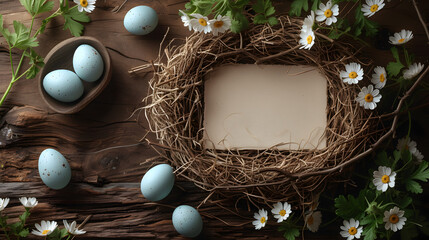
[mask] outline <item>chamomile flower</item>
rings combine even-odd
[[[320,9],[316,10],[316,15],[317,15],[316,19],[318,22],[322,22],[326,20],[326,25],[330,25],[337,22],[337,18],[336,17],[339,13],[339,6],[336,4],[332,6],[332,4],[331,0],[329,0],[326,4],[320,3],[319,8]]]
[[[312,211],[306,215],[305,218],[305,223],[308,229],[313,232],[317,232],[321,223],[322,219],[322,215],[320,211],[317,211],[315,212]]]
[[[386,222],[385,227],[386,231],[387,230],[391,229],[394,232],[398,231],[396,230],[401,230],[405,224],[405,222],[407,219],[407,218],[402,216],[404,216],[404,211],[400,210],[398,207],[394,207],[388,211],[385,211],[383,221]]]
[[[373,178],[373,183],[376,187],[377,190],[382,190],[380,191],[385,192],[388,188],[389,187],[393,188],[395,185],[395,181],[396,173],[392,172],[391,168],[383,166],[378,166],[378,171],[374,171],[373,174],[374,180]]]
[[[373,85],[369,85],[368,87],[363,87],[357,98],[355,99],[360,105],[364,107],[364,109],[368,109],[372,110],[376,108],[378,103],[382,97],[380,93],[379,94],[379,89],[374,89]]]
[[[73,1],[77,4],[79,12],[83,12],[84,10],[89,13],[91,13],[95,8],[95,6],[96,0],[75,0]]]
[[[31,208],[35,207],[38,203],[37,199],[33,197],[28,198],[26,197],[23,197],[19,198],[19,199],[22,205],[26,208]]]
[[[386,82],[386,72],[384,67],[377,66],[374,70],[375,73],[372,76],[371,82],[375,85],[375,88],[381,89],[385,86]]]
[[[311,28],[306,28],[301,30],[300,38],[299,42],[302,46],[299,48],[302,49],[302,48],[310,50],[313,45],[314,45],[315,35]]]
[[[285,201],[283,205],[281,202],[277,202],[279,203],[274,204],[274,208],[271,211],[274,215],[275,218],[279,220],[277,222],[279,223],[287,219],[291,213],[291,205]]]
[[[407,42],[413,38],[413,36],[412,31],[407,30],[403,29],[398,33],[394,33],[394,36],[390,36],[389,38],[389,42],[394,45],[398,45],[403,44]]]
[[[70,224],[65,220],[63,220],[64,227],[67,229],[68,233],[70,233],[72,235],[81,235],[86,233],[86,231],[80,230],[76,227],[76,221],[74,221]]]
[[[411,140],[411,139],[407,137],[408,138],[402,138],[398,140],[397,147],[396,145],[397,150],[402,151],[407,150],[411,153],[414,154],[417,150],[417,144],[416,142]]]
[[[419,63],[415,63],[411,65],[410,65],[408,69],[404,70],[403,75],[405,80],[406,79],[411,79],[415,77],[420,74],[420,73],[423,69],[424,68],[424,64]]]
[[[256,220],[251,223],[255,226],[256,231],[257,230],[259,230],[263,227],[264,227],[268,219],[267,211],[263,209],[260,209],[258,213],[254,213],[254,217]]]
[[[340,232],[341,236],[345,238],[347,238],[347,240],[351,240],[355,238],[359,239],[363,231],[363,227],[361,225],[359,228],[359,221],[352,218],[349,221],[345,220],[343,222],[343,226],[340,227],[343,231]]]
[[[363,4],[361,10],[363,13],[363,15],[368,17],[368,18],[372,16],[377,12],[383,8],[385,6],[384,1],[385,0],[366,0],[366,4]]]
[[[194,17],[194,18],[190,20],[190,24],[191,24],[194,31],[203,32],[206,34],[210,32],[211,32],[211,26],[210,26],[208,18],[200,14],[195,13],[190,15],[190,16]]]
[[[40,226],[37,222],[35,225],[35,226],[37,230],[33,229],[32,232],[32,234],[39,236],[46,236],[52,233],[57,227],[58,226],[56,221],[43,221],[42,219]]]
[[[216,18],[209,21],[209,24],[212,30],[214,36],[218,36],[219,33],[223,33],[230,29],[231,25],[231,21],[230,17],[226,16],[218,15]]]
[[[424,156],[420,151],[416,149],[415,153],[413,154],[417,160],[417,162],[421,163],[424,158]]]
[[[7,205],[8,205],[10,199],[8,198],[0,198],[0,211],[4,210]]]
[[[189,28],[189,31],[193,30],[192,29],[191,19],[186,13],[181,10],[178,11],[182,14],[181,19],[184,25],[184,26]]]
[[[364,75],[363,69],[362,69],[360,64],[352,62],[354,63],[352,63],[345,65],[346,71],[342,71],[340,72],[340,76],[343,80],[343,82],[345,82],[349,84],[356,84],[361,80],[363,79],[363,73]]]
[[[310,29],[312,30],[314,23],[315,19],[315,15],[314,11],[311,11],[311,14],[306,17],[303,22],[302,30]]]

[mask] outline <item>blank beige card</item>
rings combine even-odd
[[[272,65],[250,65],[241,64],[223,66],[216,69],[208,75],[205,82],[204,102],[204,149],[234,150],[253,149],[258,150],[272,148],[283,150],[319,149],[326,147],[326,141],[324,134],[327,122],[326,108],[327,104],[327,81],[317,68],[312,66]]]

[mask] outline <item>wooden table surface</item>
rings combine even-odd
[[[143,1],[129,0],[118,13],[112,13],[113,9],[121,4],[123,0],[98,0],[96,9],[90,15],[92,22],[85,25],[84,35],[96,37],[106,46],[112,58],[113,76],[109,85],[99,96],[82,111],[73,115],[58,114],[49,109],[39,94],[36,80],[20,80],[14,87],[6,102],[0,109],[0,197],[10,197],[11,202],[5,212],[15,216],[23,209],[17,198],[23,196],[39,198],[39,205],[33,209],[28,223],[32,229],[34,223],[43,220],[56,220],[62,225],[62,219],[76,220],[80,222],[88,216],[93,215],[85,226],[87,232],[82,239],[172,239],[181,238],[172,227],[171,216],[175,206],[186,204],[198,207],[208,195],[189,182],[179,180],[169,197],[157,204],[147,201],[140,192],[140,181],[147,168],[165,160],[156,158],[157,153],[145,144],[136,144],[147,132],[147,124],[142,115],[138,125],[136,115],[132,116],[133,111],[141,106],[141,100],[146,96],[151,75],[129,75],[129,69],[155,59],[158,54],[160,41],[170,27],[166,42],[174,38],[184,38],[191,33],[182,26],[177,9],[184,9],[185,0]],[[213,208],[209,203],[200,206],[204,224],[203,239],[237,238],[256,239],[282,239],[274,223],[256,232],[251,224],[253,212],[241,207],[239,216],[225,210]],[[415,38],[410,45],[417,58],[427,64],[428,46],[423,30],[410,1],[393,0],[385,9],[371,18],[393,32],[405,28],[413,31]],[[50,190],[41,182],[37,168],[38,155],[46,148],[57,148],[68,160],[72,169],[72,181],[65,189],[58,191]],[[155,31],[146,36],[133,36],[123,28],[123,18],[127,11],[136,5],[149,5],[159,13],[159,24]],[[71,37],[69,31],[63,31],[63,21],[58,18],[49,24],[46,31],[39,38],[40,45],[36,50],[45,57],[50,49],[60,42]],[[29,25],[31,18],[17,0],[0,0],[0,12],[3,16],[6,26],[11,26],[12,20],[20,20]],[[11,75],[8,52],[0,47],[0,93],[7,88]],[[305,239],[341,239],[337,228],[316,234],[305,233]],[[365,51],[377,63],[384,64],[390,59],[388,51],[375,50],[371,48]],[[427,128],[415,137],[424,155],[429,157],[428,133]],[[426,126],[429,118],[427,107],[418,111],[416,120]],[[425,19],[429,19],[429,2],[420,0]],[[279,5],[279,12],[285,12],[291,1]],[[17,51],[12,57],[16,63],[20,59]],[[114,146],[130,145],[122,149]],[[1,44],[5,44],[4,38],[0,38]],[[231,207],[235,203],[224,203]],[[40,24],[40,17],[35,23]]]

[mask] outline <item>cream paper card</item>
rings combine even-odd
[[[281,150],[318,149],[326,147],[324,132],[327,122],[326,108],[327,104],[327,81],[317,68],[312,66],[272,65],[251,65],[239,64],[219,67],[209,74],[205,81],[204,104],[204,148],[224,150],[229,149],[265,149],[274,147]]]

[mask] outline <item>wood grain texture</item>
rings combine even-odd
[[[148,128],[146,120],[137,125],[136,120],[145,118],[140,115],[131,115],[146,94],[151,75],[130,75],[126,72],[132,67],[151,61],[157,57],[160,43],[166,31],[170,28],[166,43],[175,38],[184,39],[190,32],[182,26],[177,9],[183,9],[186,1],[180,0],[157,1],[151,0],[145,1],[129,0],[118,13],[111,12],[123,0],[98,0],[96,10],[90,15],[92,22],[85,25],[84,35],[97,38],[106,46],[112,59],[112,78],[105,90],[83,110],[73,115],[58,114],[48,108],[39,93],[36,80],[21,80],[15,85],[4,106],[0,107],[0,197],[10,197],[12,201],[6,212],[16,216],[22,209],[17,200],[21,195],[38,197],[40,205],[33,209],[29,224],[45,219],[58,220],[67,219],[81,221],[88,215],[93,215],[85,227],[88,232],[83,239],[171,239],[182,238],[174,231],[171,221],[172,208],[181,204],[197,206],[208,196],[203,192],[191,183],[179,181],[170,196],[158,205],[148,202],[140,194],[139,183],[146,169],[164,160],[156,158],[157,153],[144,143],[138,144],[140,139],[146,135]],[[204,222],[203,239],[282,239],[274,223],[259,231],[255,231],[251,223],[253,212],[248,210],[246,205],[239,206],[241,217],[215,207],[211,201],[200,207]],[[412,30],[415,36],[409,46],[416,55],[416,60],[427,64],[428,49],[423,31],[411,4],[399,0],[393,1],[371,19],[393,32],[404,28]],[[41,183],[37,168],[37,160],[40,153],[47,147],[57,148],[68,160],[72,169],[72,183],[62,191],[51,191]],[[148,36],[135,36],[128,33],[123,26],[123,18],[128,10],[140,4],[150,5],[159,13],[159,26]],[[48,25],[45,33],[39,37],[40,46],[35,50],[44,56],[58,43],[71,37],[70,33],[62,30],[64,21],[57,19]],[[31,18],[17,0],[0,0],[0,12],[5,20],[5,25],[10,27],[13,20],[19,20],[29,25]],[[424,155],[429,156],[428,126],[427,122],[429,109],[425,107],[416,112],[415,121],[423,128],[417,129],[415,139]],[[7,88],[11,74],[8,54],[1,46],[5,44],[4,39],[0,38],[0,92]],[[371,49],[366,50],[365,54],[372,57],[378,65],[385,65],[391,59],[390,51]],[[336,228],[312,235],[306,232],[305,239],[341,239]],[[429,19],[429,3],[419,0],[424,19]],[[291,1],[277,1],[278,12],[285,13]],[[18,50],[11,56],[15,62],[19,61]],[[226,221],[233,226],[224,225],[219,219]],[[40,24],[41,19],[37,18],[36,27]],[[115,148],[122,145],[130,145],[125,148]],[[234,206],[229,202],[222,202],[228,206]],[[155,140],[150,133],[147,138]]]

